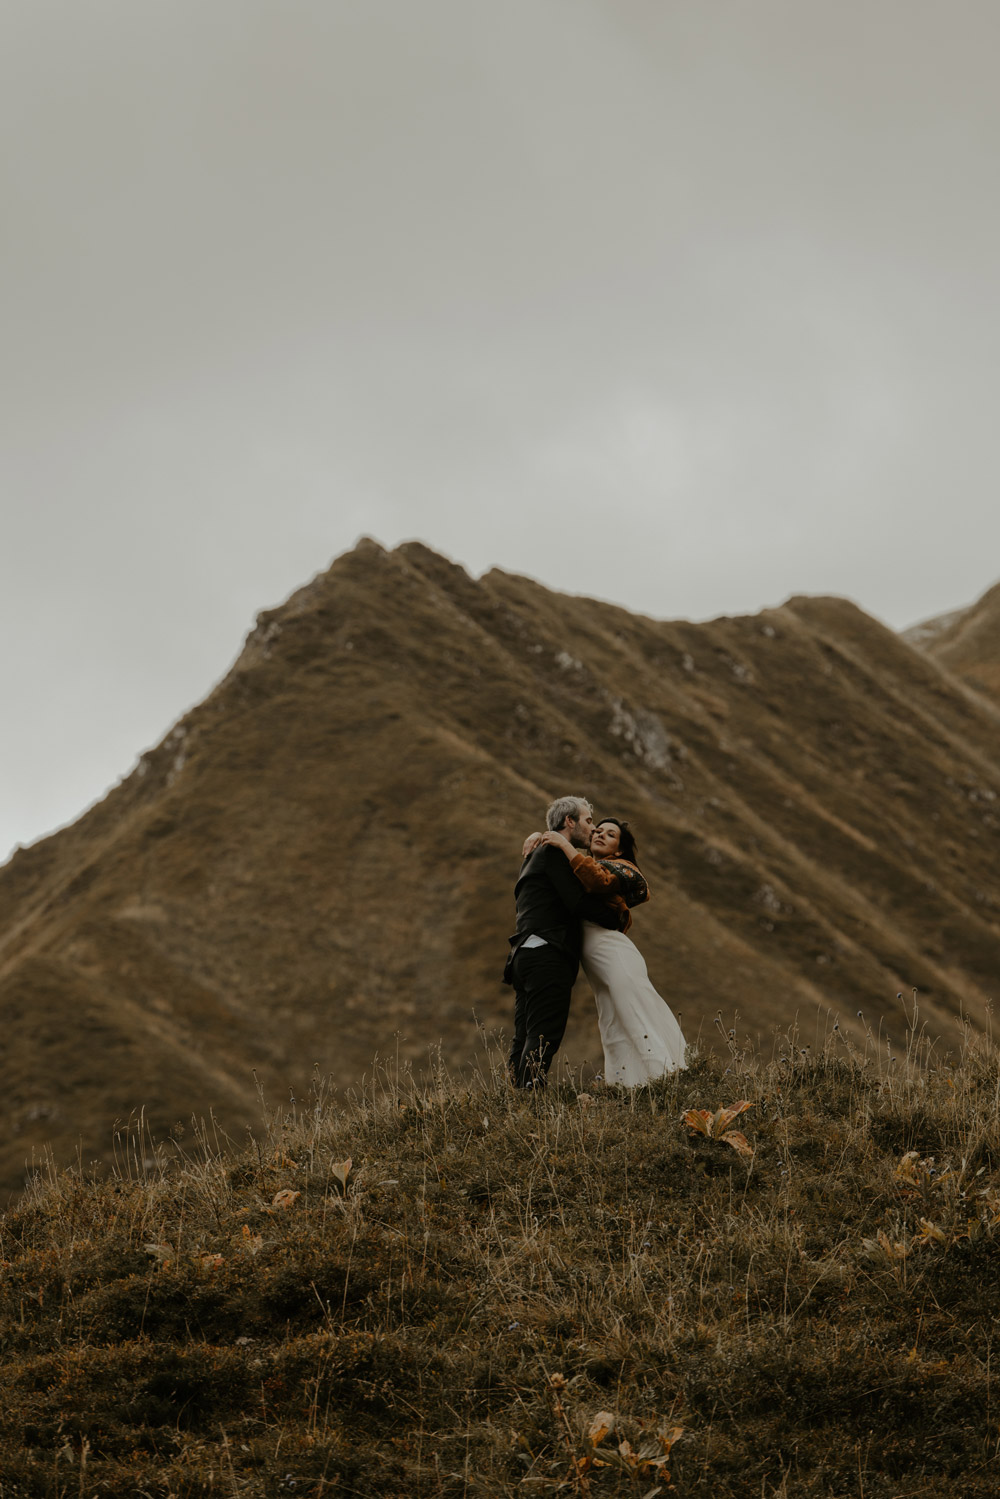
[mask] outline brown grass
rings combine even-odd
[[[0,1496],[500,1496],[511,1495],[865,1496],[995,1495],[1000,1412],[992,1397],[992,1347],[1000,1314],[1000,1074],[992,1042],[966,1032],[952,1058],[910,1035],[898,1053],[870,1034],[859,1046],[828,1022],[810,1039],[788,1033],[767,1056],[726,1031],[726,1058],[696,1057],[688,1071],[629,1094],[562,1081],[538,1098],[513,1093],[498,1070],[452,1080],[439,1065],[418,1082],[406,1068],[380,1073],[350,1105],[331,1104],[317,1087],[306,1101],[266,1113],[255,1138],[236,1148],[201,1125],[191,1154],[150,1138],[140,1119],[116,1133],[114,1175],[43,1171],[2,1223]],[[740,1117],[753,1155],[685,1128],[681,1113],[749,1100]]]

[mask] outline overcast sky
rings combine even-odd
[[[753,611],[797,592],[845,594],[895,627],[971,601],[1000,576],[996,392],[1000,384],[999,5],[992,0],[281,0],[0,0],[0,606],[4,635],[0,737],[0,856],[80,813],[225,672],[257,610],[275,604],[367,532],[389,546],[416,536],[478,573],[495,565],[664,618]]]

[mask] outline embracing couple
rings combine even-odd
[[[651,984],[642,956],[628,937],[632,907],[649,900],[648,886],[637,864],[635,839],[627,822],[607,817],[595,825],[591,803],[581,797],[564,797],[552,802],[546,813],[547,832],[531,834],[523,846],[524,859],[515,888],[517,920],[503,979],[515,990],[515,1026],[509,1058],[510,1077],[519,1088],[542,1087],[567,1025],[572,988],[581,962],[595,997],[604,1055],[605,1082],[634,1086],[684,1066],[685,1042],[675,1017]]]

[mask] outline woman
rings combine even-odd
[[[598,824],[592,837],[589,855],[582,852],[558,832],[532,835],[525,844],[525,853],[543,842],[561,850],[569,860],[572,870],[587,892],[581,910],[583,921],[582,967],[595,994],[607,1082],[635,1086],[684,1066],[685,1042],[674,1014],[652,986],[641,954],[626,934],[631,924],[630,908],[649,900],[648,886],[637,865],[635,840],[628,823],[607,817]]]

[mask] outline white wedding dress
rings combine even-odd
[[[605,1082],[636,1086],[683,1067],[685,1056],[685,1042],[676,1018],[650,982],[645,962],[633,942],[622,932],[611,930],[585,920],[583,926],[582,966],[595,996],[604,1055]]]

